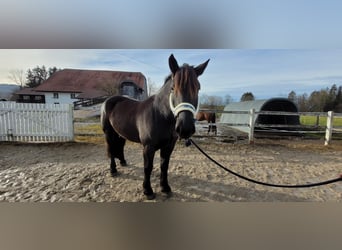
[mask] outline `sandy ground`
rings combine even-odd
[[[109,173],[109,160],[106,156],[104,144],[74,143],[40,144],[0,143],[0,201],[47,201],[51,202],[64,201],[95,201],[99,202],[120,201],[127,201],[136,202],[145,201],[142,191],[143,172],[142,149],[141,144],[127,143],[125,150],[128,167],[118,167],[120,175],[114,178]],[[292,184],[317,182],[338,177],[342,170],[342,141],[336,141],[332,146],[324,147],[322,141],[278,140],[257,140],[254,145],[248,145],[246,141],[237,141],[233,143],[224,143],[211,138],[194,138],[196,142],[216,160],[234,171],[252,178],[273,183]],[[325,186],[302,189],[292,189],[265,187],[244,181],[224,171],[205,158],[194,146],[186,147],[183,142],[178,142],[171,158],[169,174],[169,182],[174,194],[170,199],[160,194],[159,179],[159,156],[157,151],[152,178],[152,186],[157,194],[154,202],[167,201],[217,201],[221,202],[240,201],[342,201],[342,182],[331,184]]]

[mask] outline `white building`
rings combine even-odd
[[[107,71],[93,70],[64,69],[56,72],[38,87],[32,89],[26,88],[16,93],[19,97],[17,102],[31,102],[55,104],[70,104],[92,102],[115,94],[126,95],[139,100],[143,100],[147,98],[147,85],[145,76],[139,72]]]

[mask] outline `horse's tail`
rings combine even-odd
[[[100,117],[102,129],[105,135],[105,137],[107,152],[108,157],[111,157],[112,154],[111,145],[114,145],[115,142],[114,139],[115,132],[109,120],[109,104],[108,99],[102,104],[101,109],[101,119]]]
[[[119,136],[119,135],[115,130],[110,122],[110,118],[111,112],[114,108],[116,104],[116,103],[120,101],[120,99],[114,97],[110,97],[112,98],[109,98],[102,104],[101,109],[101,123],[102,129],[105,135],[105,137],[107,152],[108,157],[118,157],[122,163],[124,161],[123,148],[125,144],[125,139]]]
[[[105,100],[101,106],[100,116],[101,126],[103,131],[105,131],[105,130],[109,125],[110,127],[109,119],[107,115],[107,100],[109,99]]]

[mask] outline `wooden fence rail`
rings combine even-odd
[[[0,141],[23,141],[46,142],[53,142],[72,141],[74,137],[73,118],[73,114],[72,105],[62,104],[46,104],[26,103],[4,102],[0,102]]]
[[[289,129],[296,129],[296,132],[307,133],[325,133],[325,140],[324,144],[328,146],[331,142],[333,133],[340,133],[342,130],[342,126],[336,127],[333,126],[333,121],[334,117],[342,119],[342,113],[334,113],[333,111],[325,112],[293,112],[271,111],[256,111],[252,109],[248,111],[232,111],[210,110],[208,108],[207,112],[214,112],[220,114],[240,114],[249,116],[249,122],[243,123],[219,123],[225,124],[232,127],[237,126],[243,126],[248,127],[248,139],[251,144],[254,142],[256,127],[261,128],[267,128],[271,129],[273,128],[277,129],[282,128],[282,130],[276,130],[279,132],[292,132],[294,131],[284,131],[283,128],[285,127]],[[313,116],[317,117],[315,125],[293,125],[271,124],[256,124],[256,115],[266,115],[297,116]],[[319,126],[319,117],[327,117],[326,126]],[[263,132],[267,133],[267,130],[263,130]],[[316,131],[320,129],[322,131]]]

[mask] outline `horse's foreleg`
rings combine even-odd
[[[175,145],[176,140],[173,140],[170,144],[160,149],[160,162],[161,160],[160,166],[161,170],[160,179],[161,192],[162,192],[169,196],[171,195],[171,189],[168,183],[168,169],[169,165],[170,157]]]
[[[213,125],[214,127],[213,122],[208,122],[208,134],[209,136],[210,132],[214,132],[213,127]]]
[[[153,168],[153,161],[155,153],[155,149],[154,147],[149,145],[145,145],[143,150],[144,162],[144,172],[143,191],[144,193],[149,200],[155,198],[155,194],[151,186],[150,178]]]

